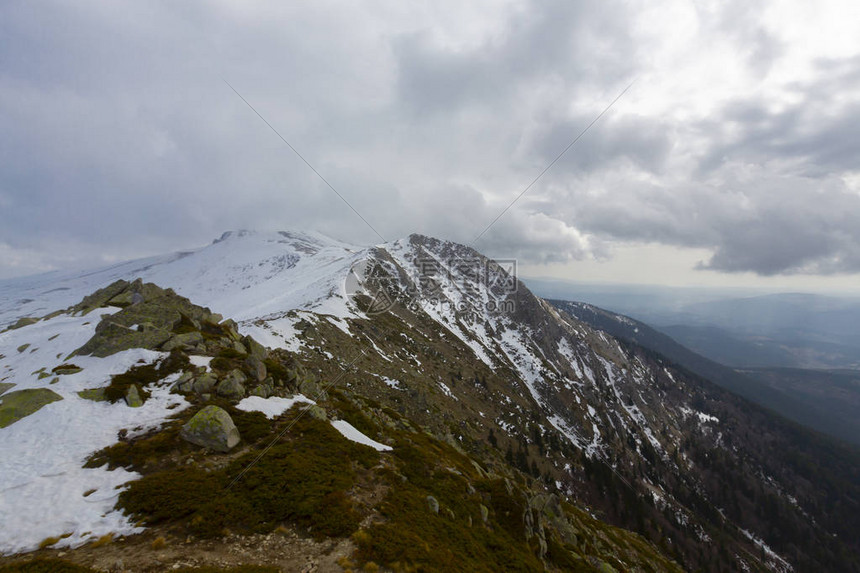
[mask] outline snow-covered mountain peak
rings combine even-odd
[[[261,232],[243,230],[226,232],[212,243],[201,248],[131,261],[97,269],[75,272],[55,272],[0,282],[0,328],[26,316],[41,316],[76,303],[89,293],[120,279],[131,280],[138,278],[171,288],[210,307],[215,311],[239,320],[248,320],[291,309],[326,307],[326,311],[335,314],[347,312],[342,283],[352,264],[366,254],[362,247],[341,242],[317,233],[295,231]]]

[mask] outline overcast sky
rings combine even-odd
[[[528,274],[594,281],[860,289],[860,5],[856,2],[700,1],[408,2],[39,2],[7,0],[0,4],[0,278],[74,266],[90,265],[204,245],[227,229],[312,229],[361,245],[382,242],[223,82],[232,84],[388,241],[416,232],[469,243],[633,80],[634,86],[474,246],[489,255],[517,259]]]

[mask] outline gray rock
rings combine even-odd
[[[194,378],[192,372],[184,371],[180,377],[171,389],[171,392],[178,393],[187,393],[193,391]]]
[[[262,361],[268,357],[268,352],[266,348],[249,336],[245,336],[242,340],[250,355],[255,357]]]
[[[234,369],[218,384],[216,392],[220,396],[233,400],[238,400],[244,398],[246,394],[244,384],[247,380],[246,375],[237,369]]]
[[[428,495],[426,499],[429,508],[434,514],[438,514],[439,510],[439,503],[433,495]]]
[[[224,329],[229,338],[234,341],[240,341],[241,337],[238,332],[237,324],[231,319],[227,319],[220,324]]]
[[[218,380],[215,374],[211,372],[207,372],[201,375],[192,383],[192,389],[196,394],[201,394],[211,393],[217,384]]]
[[[194,348],[204,341],[202,334],[195,331],[176,335],[175,335],[162,345],[161,350],[168,352],[176,348],[189,350]]]
[[[0,428],[3,428],[37,411],[44,406],[52,402],[62,400],[62,396],[48,389],[25,389],[16,391],[5,393],[0,401]]]
[[[310,378],[308,378],[301,381],[298,385],[298,389],[301,394],[316,401],[323,401],[327,399],[328,395],[315,381]]]
[[[124,399],[126,403],[129,407],[136,408],[143,406],[144,400],[140,394],[137,385],[131,385],[126,392]]]
[[[182,428],[180,432],[180,437],[189,442],[218,452],[227,452],[240,442],[240,435],[238,430],[227,412],[217,406],[211,405],[202,409],[189,420]]]
[[[267,378],[267,370],[265,365],[262,360],[252,354],[246,359],[244,363],[249,372],[257,381],[262,382]]]
[[[326,410],[322,407],[315,404],[306,407],[306,411],[308,415],[312,418],[322,421],[326,421],[328,419]]]
[[[251,390],[250,395],[254,396],[258,396],[262,398],[268,398],[273,395],[273,389],[271,386],[264,384],[259,384]]]

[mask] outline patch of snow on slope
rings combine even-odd
[[[364,434],[347,422],[343,420],[336,420],[331,422],[332,426],[340,432],[346,438],[357,443],[368,446],[377,450],[378,451],[389,451],[393,449],[391,447],[373,440]]]
[[[793,570],[793,567],[784,559],[775,552],[762,540],[747,530],[741,528],[741,532],[751,541],[756,545],[761,548],[763,552],[767,555],[774,564],[780,573],[786,573]]]
[[[122,403],[95,402],[78,397],[77,391],[108,385],[111,375],[122,373],[139,361],[152,362],[165,354],[140,349],[128,350],[106,358],[78,356],[73,359],[74,364],[84,369],[79,373],[61,376],[56,384],[48,383],[54,376],[40,380],[33,373],[43,367],[48,371],[92,336],[98,321],[98,312],[85,317],[60,316],[0,335],[0,371],[5,381],[16,384],[10,391],[32,388],[48,388],[64,398],[52,403],[0,430],[0,532],[0,552],[5,554],[33,550],[44,538],[71,533],[54,547],[77,546],[109,533],[124,535],[140,532],[122,513],[113,509],[122,486],[140,475],[120,469],[109,471],[105,468],[83,469],[84,460],[93,452],[116,443],[119,430],[141,427],[142,431],[159,426],[168,416],[190,405],[182,397],[171,393],[169,380],[151,388],[151,396],[141,408],[131,408]],[[31,345],[25,352],[18,352],[17,348],[26,342]]]
[[[267,418],[274,419],[290,409],[296,404],[303,403],[313,405],[317,403],[301,394],[298,394],[290,398],[275,397],[264,398],[257,396],[249,396],[240,401],[236,406],[237,409],[248,412],[260,412],[266,415]]]

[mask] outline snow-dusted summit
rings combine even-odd
[[[0,329],[25,316],[41,316],[77,303],[86,295],[119,279],[132,280],[138,278],[174,289],[178,293],[237,321],[250,320],[286,310],[302,308],[328,314],[340,315],[347,312],[342,290],[344,279],[351,265],[365,255],[362,247],[346,244],[317,233],[236,231],[225,233],[210,245],[193,250],[135,260],[98,269],[79,272],[53,272],[24,278],[0,281]]]

